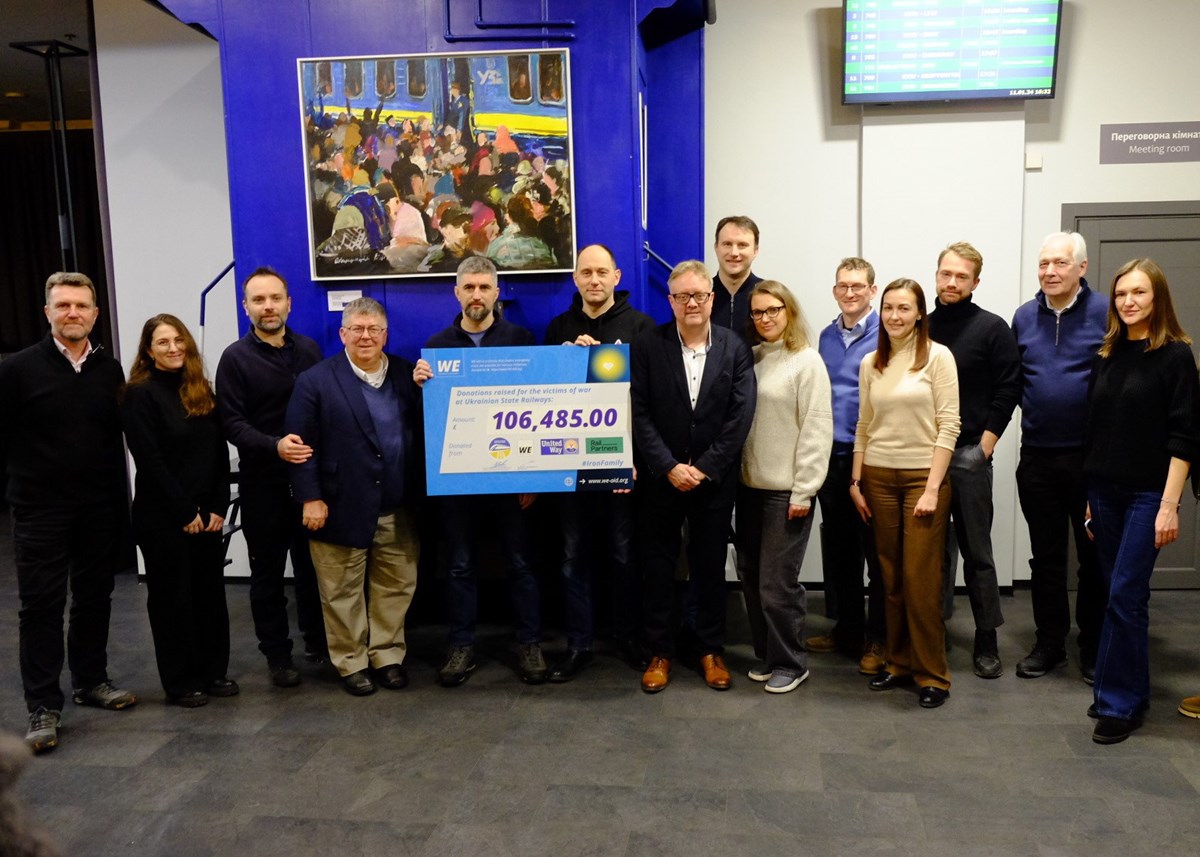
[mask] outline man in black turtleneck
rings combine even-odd
[[[948,245],[939,255],[936,277],[937,297],[928,328],[932,339],[947,346],[954,356],[958,373],[962,427],[950,467],[953,529],[949,530],[943,581],[949,592],[954,587],[954,537],[964,559],[964,577],[976,625],[973,657],[975,674],[983,678],[997,678],[1003,673],[997,646],[996,630],[1003,622],[991,540],[993,512],[993,449],[1010,420],[1021,394],[1020,356],[1010,328],[1002,318],[977,306],[972,300],[982,267],[982,255],[970,244],[961,242]]]

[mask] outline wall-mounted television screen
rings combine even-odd
[[[843,104],[921,102],[976,99],[1026,99],[1053,98],[1055,91],[1062,0],[844,0],[844,33]]]

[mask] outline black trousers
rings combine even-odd
[[[135,533],[145,561],[148,611],[160,680],[167,695],[172,697],[203,690],[209,683],[226,676],[229,660],[229,624],[223,577],[224,551],[220,533],[188,534],[171,525],[139,526],[135,518]]]
[[[859,654],[864,642],[884,643],[886,636],[883,585],[872,529],[862,521],[849,495],[853,455],[836,453],[831,456],[826,479],[817,496],[822,515],[821,549],[826,598],[833,601],[835,624],[833,634],[839,647],[849,653]],[[863,576],[864,562],[867,570],[867,608],[865,618],[863,607]]]
[[[293,501],[287,483],[262,483],[247,479],[239,484],[242,530],[249,552],[250,578],[249,594],[253,621],[260,650],[270,663],[286,661],[292,652],[285,588],[285,572],[289,551],[292,559],[294,593],[298,626],[308,651],[324,656],[327,650],[321,603],[308,543],[308,531],[303,527],[300,507]]]
[[[1107,600],[1107,595],[1100,574],[1094,545],[1087,537],[1083,524],[1086,501],[1086,487],[1082,469],[1084,453],[1082,448],[1050,449],[1022,447],[1016,478],[1022,511],[1028,525],[1031,544],[1031,597],[1038,643],[1052,648],[1063,648],[1071,626],[1068,590],[1068,532],[1073,532],[1079,566],[1075,616],[1079,631],[1080,656],[1084,663],[1094,664]]]
[[[674,635],[671,628],[674,609],[674,576],[682,541],[681,529],[685,519],[689,525],[688,558],[692,591],[696,597],[695,632],[700,654],[721,654],[725,637],[727,590],[725,576],[728,537],[733,509],[733,495],[707,482],[687,493],[674,489],[664,476],[641,483],[638,494],[639,538],[643,579],[643,634],[647,651],[654,656],[674,657]]]
[[[45,507],[16,506],[12,510],[13,543],[20,601],[19,620],[20,667],[28,711],[41,707],[60,711],[65,700],[59,681],[64,661],[63,627],[68,588],[72,597],[65,649],[74,688],[90,688],[107,680],[107,644],[114,575],[119,554],[124,502],[118,499],[104,504]]]

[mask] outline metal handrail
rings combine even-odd
[[[648,256],[662,265],[666,270],[671,271],[674,269],[674,265],[673,265],[651,249],[650,243],[647,240],[643,245],[643,249]]]
[[[202,291],[200,295],[200,313],[199,320],[200,342],[200,353],[204,354],[204,345],[206,310],[206,300],[209,293],[235,266],[235,261],[231,260],[227,265]]]

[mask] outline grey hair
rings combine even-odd
[[[490,275],[494,286],[498,281],[498,274],[497,269],[493,262],[486,257],[474,255],[466,257],[459,265],[456,272],[456,285],[461,285],[465,276],[470,274],[483,273]]]
[[[386,323],[387,319],[384,307],[375,299],[368,297],[361,297],[351,301],[344,306],[342,313],[342,326],[346,327],[353,316],[363,314],[375,316],[381,319]]]
[[[1077,264],[1087,261],[1088,257],[1085,239],[1078,232],[1056,232],[1048,235],[1044,238],[1039,251],[1044,249],[1051,243],[1063,240],[1067,240],[1071,243],[1073,252],[1073,260]]]

